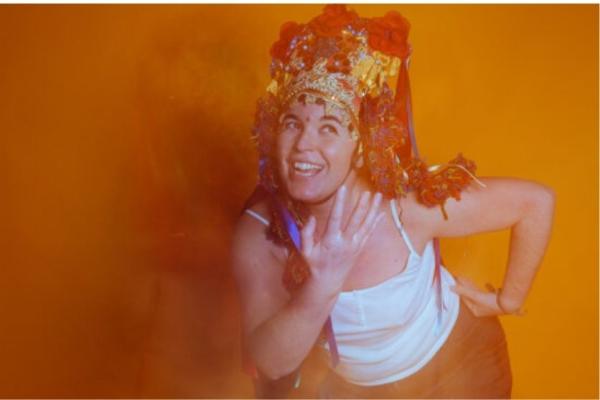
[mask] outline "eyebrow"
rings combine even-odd
[[[336,117],[331,115],[325,115],[319,119],[324,120],[331,120],[336,122],[340,125],[342,125],[341,121]]]
[[[332,115],[325,115],[320,118],[320,121],[333,121],[339,124],[339,125],[343,125],[339,118],[336,117]],[[301,118],[296,115],[292,113],[286,113],[282,115],[281,120],[282,121],[289,118],[301,121]]]
[[[288,113],[284,114],[281,118],[281,120],[284,120],[288,118],[298,119],[299,120],[300,118],[294,114],[290,113]]]

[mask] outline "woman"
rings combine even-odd
[[[280,38],[272,47],[272,79],[265,96],[259,103],[255,128],[260,154],[260,183],[240,218],[233,241],[233,269],[240,291],[245,350],[257,374],[258,388],[271,388],[259,396],[280,395],[276,383],[293,383],[298,369],[316,342],[329,352],[332,369],[319,391],[322,397],[510,397],[511,378],[504,334],[496,316],[520,313],[549,240],[554,203],[552,190],[532,182],[510,179],[475,179],[474,164],[460,156],[443,166],[427,167],[419,158],[412,132],[408,78],[408,21],[393,11],[381,18],[365,19],[339,5],[325,7],[323,13],[305,24],[287,23],[282,26]],[[466,278],[454,279],[440,264],[438,239],[511,228],[509,259],[502,290],[483,291]],[[389,87],[396,80],[395,93]]]

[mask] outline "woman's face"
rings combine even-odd
[[[352,139],[349,130],[341,123],[348,118],[343,118],[345,111],[337,108],[333,111],[326,113],[323,105],[293,101],[287,109],[280,116],[279,132],[277,144],[277,156],[280,178],[290,196],[296,200],[308,203],[318,203],[328,199],[341,185],[345,180],[351,169],[356,142]]]

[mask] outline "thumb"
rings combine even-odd
[[[478,288],[474,281],[471,279],[465,276],[457,276],[456,279],[458,283],[465,287],[467,287],[471,289],[477,290]]]
[[[302,253],[305,255],[310,255],[314,246],[314,235],[316,227],[316,219],[314,216],[310,216],[306,225],[302,228],[301,233],[301,237],[302,241],[301,245],[302,249]]]
[[[456,285],[452,286],[450,286],[450,289],[455,293],[461,296],[467,297],[468,298],[472,298],[474,294],[472,289],[469,287],[464,285],[458,281],[457,281]]]
[[[464,289],[457,283],[456,285],[449,286],[450,290],[455,293],[461,295],[464,293]]]

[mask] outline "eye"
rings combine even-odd
[[[284,119],[282,126],[283,130],[299,130],[301,127],[301,125],[297,120],[293,119],[286,119],[285,121]]]
[[[327,125],[323,125],[321,128],[321,132],[325,134],[329,134],[338,135],[338,130],[335,126],[328,124]]]

